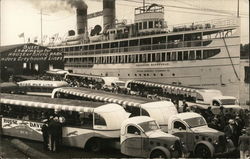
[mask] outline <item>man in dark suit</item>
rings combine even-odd
[[[229,124],[225,126],[224,131],[225,134],[227,138],[231,139],[234,144],[234,146],[237,146],[238,145],[236,137],[237,133],[236,129],[235,128],[235,123],[233,119],[229,119],[228,123]]]

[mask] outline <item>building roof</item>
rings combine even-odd
[[[0,53],[5,52],[16,48],[20,48],[18,47],[25,45],[23,44],[17,44],[13,45],[8,45],[0,46]]]

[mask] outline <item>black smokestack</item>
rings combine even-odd
[[[107,28],[111,28],[114,27],[116,15],[115,4],[115,0],[103,0],[103,27],[105,28],[109,27]]]
[[[78,8],[76,9],[77,19],[77,34],[82,34],[86,32],[87,26],[87,7],[83,7],[85,8]]]

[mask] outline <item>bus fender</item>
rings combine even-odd
[[[171,154],[169,150],[167,148],[160,146],[156,146],[158,147],[154,147],[153,150],[152,148],[149,154],[148,155],[149,158],[151,158],[152,153],[158,150],[162,151],[162,153],[163,151],[166,156],[165,158],[171,158]]]
[[[208,147],[211,153],[211,157],[214,156],[215,148],[214,147],[210,142],[206,141],[201,141],[197,143],[196,144],[193,151],[195,155],[195,151],[197,148],[198,147],[201,145],[204,145]]]

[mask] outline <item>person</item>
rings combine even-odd
[[[222,105],[220,108],[220,111],[218,115],[219,125],[220,125],[219,130],[222,131],[224,130],[226,124],[226,120],[224,112],[224,108]]]
[[[214,129],[219,130],[220,129],[220,125],[219,120],[217,116],[214,116],[214,117],[211,122],[211,123],[208,124],[209,127]]]
[[[48,128],[48,121],[49,120],[45,119],[41,122],[45,123],[43,124],[41,129],[43,136],[43,146],[44,150],[48,150],[48,143],[49,139]]]
[[[206,118],[207,123],[211,123],[211,122],[214,117],[214,115],[211,110],[211,106],[210,106],[205,110],[204,115],[205,120]]]
[[[55,117],[54,117],[50,124],[50,125],[49,129],[50,127],[51,139],[51,151],[56,152],[58,151],[59,141],[60,140],[59,137],[60,139],[61,126],[59,122],[59,118],[57,116]]]
[[[239,138],[239,142],[238,142],[240,154],[240,158],[243,159],[247,159],[249,157],[250,153],[250,129],[249,127],[246,131],[246,129],[242,129],[242,134]]]
[[[183,101],[183,106],[182,104],[183,108],[183,112],[187,112],[188,105],[184,99]]]
[[[233,119],[229,119],[228,123],[229,124],[225,126],[224,130],[225,136],[229,139],[231,139],[234,144],[234,146],[237,146],[238,144],[236,140],[236,132],[234,124],[235,124],[234,120]]]
[[[178,113],[179,113],[179,104],[178,106],[177,101],[173,101],[173,103],[175,106]]]

